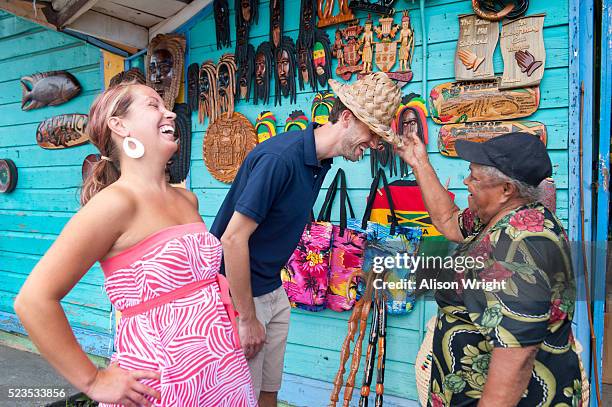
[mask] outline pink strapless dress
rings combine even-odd
[[[127,370],[152,370],[161,372],[161,380],[141,380],[145,384],[154,388],[162,394],[155,406],[215,407],[220,406],[257,406],[247,362],[239,345],[233,322],[234,316],[224,277],[218,275],[222,252],[220,242],[206,230],[203,222],[165,228],[119,254],[101,262],[105,277],[105,289],[113,305],[122,312],[115,338],[115,351],[110,361]]]

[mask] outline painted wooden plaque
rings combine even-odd
[[[546,55],[543,38],[544,13],[520,18],[503,24],[500,43],[504,66],[504,71],[499,89],[507,89],[538,85],[543,77],[544,72]]]
[[[47,149],[61,149],[81,145],[88,142],[90,138],[84,133],[88,122],[88,116],[84,114],[64,114],[62,115],[54,116],[47,119],[40,123],[37,129],[36,136],[37,142],[40,147]]]
[[[18,174],[17,169],[13,161],[9,159],[0,159],[0,193],[8,193],[12,192],[15,188],[17,183]]]
[[[497,22],[493,22],[482,19],[473,14],[459,16],[459,25],[460,29],[457,43],[455,59],[455,74],[456,80],[475,80],[494,79],[493,56],[496,47],[499,34],[499,26]]]
[[[484,142],[498,136],[512,132],[525,132],[539,138],[546,146],[547,140],[547,131],[546,126],[542,123],[534,121],[521,121],[499,121],[468,123],[447,124],[441,127],[438,136],[438,149],[442,155],[450,157],[458,157],[454,147],[457,140],[464,140],[476,142]]]
[[[204,140],[203,153],[205,164],[208,170],[214,178],[222,182],[228,183],[232,182],[247,154],[254,148],[258,141],[257,135],[254,127],[244,115],[235,112],[229,117],[224,114],[208,127]]]
[[[534,113],[538,108],[540,97],[539,87],[534,87],[506,90],[499,90],[499,80],[491,81],[469,82],[450,82],[437,85],[430,93],[431,116],[435,123],[442,124],[469,122],[505,120],[526,117]]]

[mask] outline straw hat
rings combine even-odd
[[[401,145],[401,140],[391,128],[391,124],[398,107],[401,102],[401,91],[397,85],[383,72],[374,72],[351,84],[344,84],[332,79],[328,81],[334,92],[348,109],[361,121],[365,123],[370,129],[380,136],[386,141],[394,145]]]

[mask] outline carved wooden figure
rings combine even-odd
[[[159,34],[152,39],[147,50],[145,65],[147,69],[146,84],[156,90],[162,98],[167,109],[172,110],[179,90],[180,82],[182,78],[185,53],[186,41],[184,35],[178,34]]]
[[[359,35],[364,31],[364,27],[357,24],[352,24],[345,28],[336,31],[336,38],[334,44],[335,55],[338,60],[338,65],[336,69],[336,74],[345,80],[349,80],[353,74],[362,71],[363,65],[361,59]]]
[[[539,87],[533,87],[509,90],[499,90],[499,80],[472,82],[449,82],[436,86],[430,93],[431,118],[438,124],[466,122],[506,120],[525,117],[534,113],[538,108],[540,97]]]
[[[15,188],[17,184],[18,176],[17,168],[12,160],[8,159],[0,159],[0,193],[8,193],[12,192]]]
[[[410,71],[415,44],[414,39],[414,32],[412,28],[408,11],[406,9],[403,13],[401,22],[401,26],[399,42],[400,42],[399,55],[399,71]]]
[[[22,88],[22,102],[21,109],[25,111],[31,110],[47,106],[52,106],[59,105],[68,101],[80,93],[81,87],[77,79],[71,73],[64,71],[48,71],[50,72],[37,73],[27,76],[22,77],[20,81]]]
[[[320,29],[328,26],[351,22],[355,20],[355,17],[348,5],[348,0],[339,0],[338,9],[339,11],[337,15],[332,14],[335,8],[335,0],[317,0],[317,11],[319,19],[318,26]]]
[[[499,27],[498,23],[482,19],[473,14],[459,16],[459,38],[457,42],[455,61],[455,74],[456,80],[473,80],[494,79],[493,54],[496,47],[499,34]]]
[[[547,140],[547,131],[546,127],[543,123],[532,121],[519,120],[517,121],[499,121],[485,122],[467,123],[447,124],[441,127],[438,136],[438,148],[441,154],[450,157],[457,157],[455,146],[456,140],[466,140],[476,142],[484,142],[492,138],[497,137],[510,132],[523,132],[539,138],[546,146]]]
[[[64,114],[48,118],[40,123],[37,129],[36,136],[37,144],[41,147],[47,149],[61,149],[81,145],[89,141],[89,137],[85,134],[85,130],[88,120],[88,116],[84,114]]]
[[[373,50],[373,45],[374,41],[373,36],[373,23],[369,16],[365,23],[364,27],[364,31],[362,36],[359,41],[361,56],[363,67],[360,73],[368,73],[372,72]]]
[[[538,85],[543,77],[546,55],[543,38],[543,29],[545,14],[538,14],[520,18],[512,21],[503,23],[500,42],[502,55],[504,62],[504,71],[499,89],[506,89]]]
[[[249,152],[254,148],[258,141],[255,129],[246,117],[234,111],[231,116],[223,115],[208,127],[204,140],[203,153],[205,163],[208,170],[215,179],[225,183],[231,183],[235,177],[240,166]]]

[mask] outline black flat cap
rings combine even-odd
[[[456,142],[455,147],[458,156],[467,161],[473,163],[495,167],[507,176],[533,186],[538,186],[542,180],[552,175],[552,165],[545,146],[540,139],[536,136],[521,132],[514,132],[493,138],[483,143],[460,140]]]

